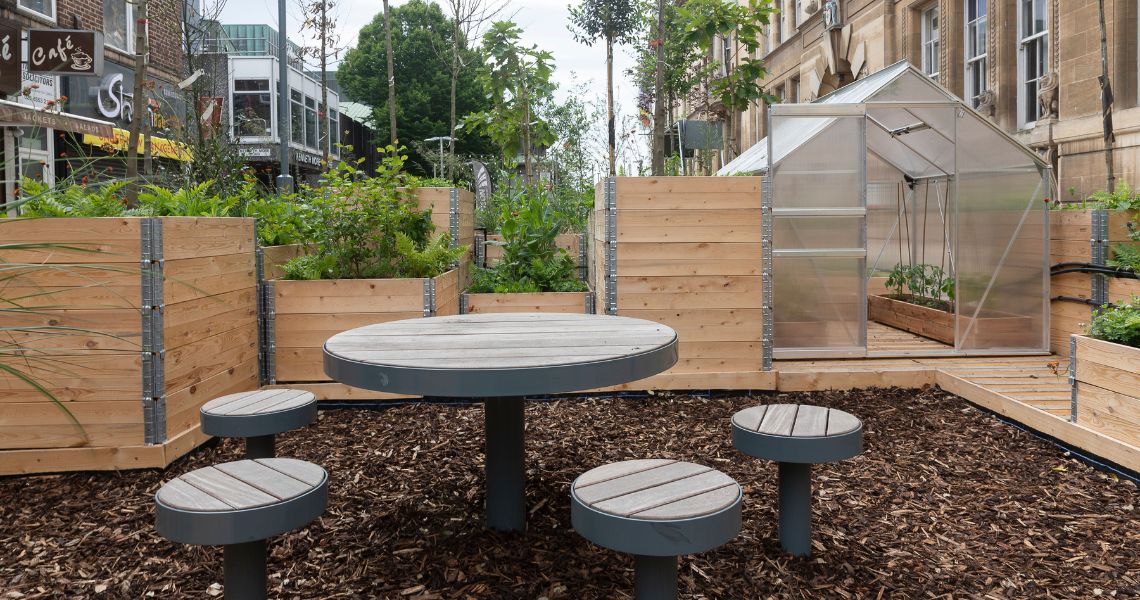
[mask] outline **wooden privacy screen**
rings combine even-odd
[[[678,331],[680,360],[675,367],[658,376],[622,387],[630,389],[756,389],[774,387],[774,373],[762,371],[763,307],[762,290],[761,177],[687,177],[637,178],[617,177],[597,184],[591,238],[593,261],[591,271],[598,313],[643,318],[667,324]]]
[[[18,365],[56,396],[63,408],[10,374],[0,374],[0,474],[164,466],[205,439],[198,430],[198,407],[213,397],[258,387],[258,337],[253,219],[165,217],[161,218],[69,218],[0,221],[0,238],[6,243],[50,243],[56,246],[2,254],[3,262],[31,265],[7,281],[0,295],[36,312],[22,315],[5,314],[5,323],[35,327],[68,327],[76,330],[39,330],[17,335],[27,358]]]

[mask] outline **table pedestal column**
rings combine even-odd
[[[778,467],[779,477],[779,536],[781,544],[785,551],[796,556],[806,556],[811,554],[811,465],[807,463],[792,463],[780,462]]]
[[[635,600],[677,600],[677,576],[678,556],[655,556],[635,555]]]
[[[524,531],[526,516],[525,497],[524,410],[524,397],[506,397],[502,398],[489,398],[485,400],[486,461],[485,465],[486,483],[486,521],[489,528],[502,531]]]
[[[267,540],[256,540],[249,542],[224,546],[224,589],[226,598],[232,598],[240,600],[262,600],[267,598],[266,562]]]

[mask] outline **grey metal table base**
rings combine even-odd
[[[226,598],[245,599],[267,599],[267,568],[266,564],[267,550],[266,539],[223,546],[224,562],[224,589]]]
[[[806,556],[811,554],[811,465],[807,463],[799,463],[779,462],[778,466],[779,482],[779,537],[781,545],[785,551],[795,556]]]
[[[634,595],[637,600],[676,600],[678,591],[677,586],[678,556],[657,556],[635,555],[635,572]]]
[[[485,398],[485,431],[486,523],[489,528],[501,531],[525,531],[526,513],[525,498],[524,409],[525,399],[521,397]]]

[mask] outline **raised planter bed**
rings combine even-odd
[[[544,313],[577,313],[593,314],[593,295],[589,292],[542,292],[540,293],[466,293],[461,296],[461,313],[467,314],[529,312]]]
[[[1095,339],[1082,335],[1072,335],[1070,363],[1074,389],[1074,398],[1071,419],[1080,425],[1135,446],[1140,439],[1140,349]]]
[[[947,311],[911,303],[885,296],[871,295],[868,299],[868,320],[890,326],[953,346],[955,342],[955,315]],[[1010,334],[1033,326],[1033,319],[1014,315],[992,314],[978,318],[972,335],[979,345],[1000,344],[1004,340],[1010,339]],[[968,327],[972,318],[964,316],[961,318],[963,330]]]
[[[265,280],[277,279],[284,277],[284,273],[283,266],[291,260],[307,253],[305,244],[291,244],[289,245],[282,245],[265,247],[261,247],[262,257],[263,276]]]
[[[0,238],[8,242],[44,242],[82,246],[84,252],[55,249],[3,253],[4,262],[37,264],[3,289],[4,298],[26,297],[21,302],[39,313],[21,317],[24,324],[74,327],[101,332],[59,336],[28,335],[24,340],[26,347],[49,355],[54,362],[32,367],[28,373],[53,393],[80,422],[78,428],[61,408],[16,378],[0,373],[0,474],[151,467],[163,467],[206,439],[198,430],[197,408],[213,397],[258,387],[258,339],[254,223],[252,219],[171,217],[155,218],[64,218],[0,221]]]
[[[577,234],[559,234],[555,241],[556,246],[566,250],[580,268],[584,267],[587,263],[585,236]],[[485,267],[490,267],[497,263],[503,256],[503,247],[486,242],[503,242],[503,237],[498,234],[491,234],[486,236],[484,256]]]

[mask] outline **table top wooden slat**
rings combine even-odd
[[[165,505],[177,509],[195,512],[214,512],[251,509],[278,503],[295,498],[311,491],[322,483],[327,475],[320,467],[295,459],[272,458],[268,459],[244,460],[201,468],[182,475],[164,484],[155,497]]]
[[[844,411],[834,409],[830,409],[827,431],[826,435],[831,436],[846,434],[858,429],[861,425],[860,419]]]
[[[639,490],[597,502],[587,502],[588,505],[600,511],[621,516],[631,516],[672,503],[701,494],[707,493],[733,483],[732,479],[720,472],[711,469],[700,472],[659,485]]]
[[[486,340],[480,336],[470,336],[459,334],[451,336],[446,342],[447,347],[458,350],[467,349],[528,348],[559,348],[625,346],[655,344],[661,339],[659,334],[610,337],[593,335],[585,336],[559,336],[537,337],[533,334],[515,333],[497,335],[496,339],[500,345],[495,348],[485,348]],[[336,347],[340,350],[409,351],[431,351],[440,344],[432,344],[433,348],[424,348],[424,342],[415,336],[402,336],[356,336],[350,339],[341,339]]]
[[[795,422],[796,415],[799,409],[799,405],[778,404],[769,406],[757,431],[762,434],[782,436],[790,436]]]
[[[636,513],[632,516],[640,519],[657,520],[672,520],[692,518],[715,513],[725,509],[732,505],[740,496],[740,486],[734,482],[690,497]]]
[[[826,435],[829,409],[823,407],[808,405],[800,405],[791,434],[792,437],[822,437]]]
[[[622,477],[611,479],[590,485],[579,485],[575,487],[576,493],[582,502],[589,505],[657,486],[712,470],[710,467],[683,462],[676,462],[633,473]]]

